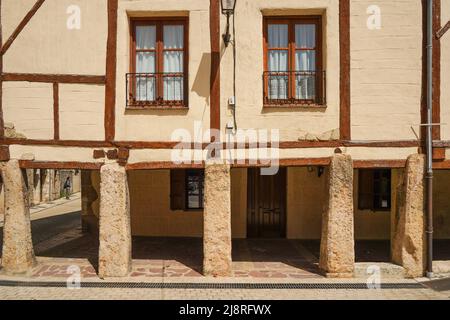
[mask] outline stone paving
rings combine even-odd
[[[207,278],[202,276],[202,239],[149,238],[135,237],[133,241],[133,267],[129,277],[117,279],[105,279],[109,281],[129,282],[184,283],[214,283],[218,282],[237,283],[245,282],[256,283],[365,283],[365,279],[352,279],[338,280],[326,279],[319,274],[317,263],[319,242],[309,241],[271,240],[237,240],[233,242],[233,277],[222,279]],[[70,290],[65,288],[11,287],[0,285],[0,299],[450,299],[450,292],[436,292],[430,289],[364,290],[338,289],[322,290],[292,290],[204,289],[114,289],[84,288],[77,290]],[[70,219],[69,228],[57,226],[62,232],[54,232],[50,237],[38,234],[33,235],[38,264],[29,274],[20,276],[10,276],[0,272],[0,280],[29,281],[54,281],[65,282],[71,274],[67,268],[74,266],[80,268],[81,282],[103,282],[97,275],[98,245],[98,237],[88,234],[83,234],[80,225],[72,226],[74,219]],[[77,202],[57,203],[58,208],[54,207],[36,211],[32,216],[34,223],[56,216],[70,215],[79,210]],[[371,246],[356,247],[361,261],[369,260],[376,261],[374,254],[376,248],[386,244],[378,243]],[[383,279],[383,282],[417,283],[413,280],[396,279]]]

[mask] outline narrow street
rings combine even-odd
[[[48,204],[44,204],[31,208],[30,212],[32,223],[32,231],[33,245],[38,247],[47,241],[49,241],[62,234],[72,230],[81,228],[81,205],[80,194],[73,194],[70,200],[60,199]],[[3,241],[3,215],[0,219],[0,245]]]

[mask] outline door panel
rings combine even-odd
[[[286,235],[286,168],[280,168],[278,174],[273,176],[266,176],[260,175],[260,169],[249,169],[248,174],[248,206],[247,215],[248,237],[253,238],[284,238]]]

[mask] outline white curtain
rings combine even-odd
[[[269,48],[268,67],[268,72],[285,72],[289,71],[288,62],[288,50],[284,50],[281,48],[288,48],[288,24],[270,24],[268,27],[268,44]],[[269,89],[269,99],[288,99],[288,89],[289,75],[269,75],[268,81]],[[270,49],[277,48],[277,50],[272,50]]]
[[[164,73],[183,73],[184,52],[179,50],[184,48],[184,28],[182,25],[164,26],[163,34],[164,50],[163,64],[164,66]],[[183,86],[184,82],[183,75],[180,76],[164,77],[164,100],[177,101],[183,100]]]
[[[302,74],[297,74],[295,79],[296,87],[296,99],[305,99],[310,100],[315,99],[316,87],[315,89],[316,77],[315,73],[316,69],[316,54],[315,50],[307,50],[310,49],[315,49],[316,45],[316,26],[312,24],[302,24],[298,25],[295,25],[295,36],[296,44],[295,63],[297,72],[302,72]]]
[[[136,52],[136,73],[140,73],[143,75],[136,75],[136,92],[135,96],[138,101],[154,101],[156,96],[156,79],[154,78],[155,68],[155,52]],[[136,26],[136,50],[144,50],[155,49],[156,45],[156,26]]]

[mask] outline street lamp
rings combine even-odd
[[[229,44],[231,40],[231,37],[229,29],[230,26],[229,21],[231,15],[234,15],[235,8],[237,0],[221,0],[221,4],[222,14],[226,15],[227,19],[226,32],[222,35],[226,48]]]

